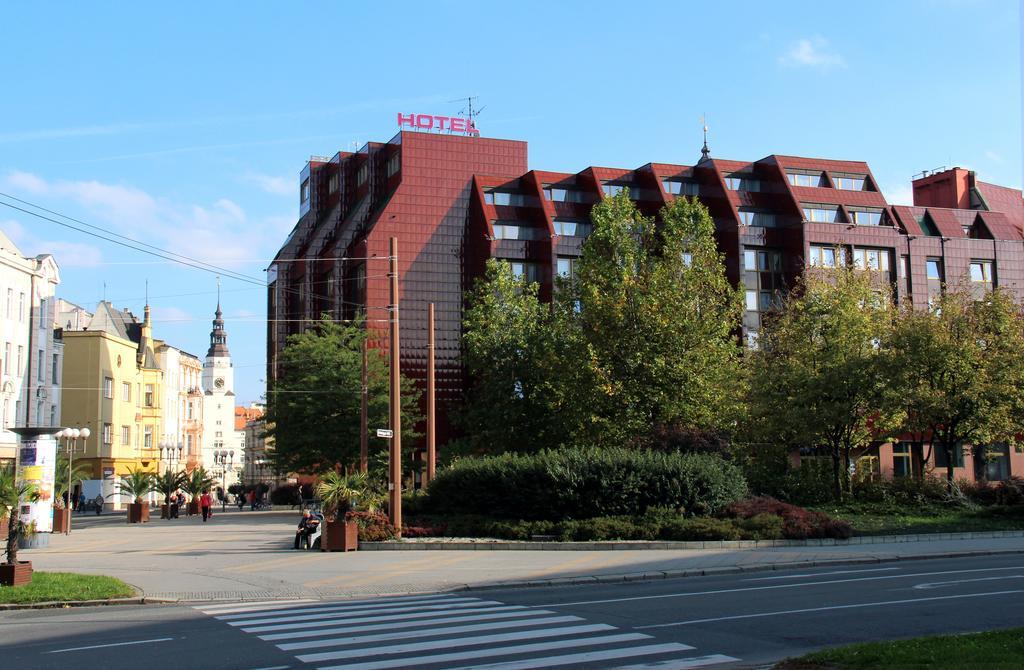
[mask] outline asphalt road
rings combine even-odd
[[[658,669],[755,667],[810,650],[862,641],[1024,626],[1024,555],[933,560],[630,583],[539,589],[494,590],[354,600],[313,600],[0,612],[0,654],[5,668],[44,668],[136,666],[158,668],[276,669],[336,667],[369,670],[411,667],[517,669],[553,667]]]

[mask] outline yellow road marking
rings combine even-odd
[[[559,563],[552,566],[526,576],[525,579],[530,579],[548,576],[554,573],[562,572],[571,567],[579,567],[602,560],[607,561],[609,557],[605,556],[602,554],[593,555],[581,557],[576,559]]]

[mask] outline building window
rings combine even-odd
[[[882,211],[880,210],[855,209],[851,211],[853,218],[853,223],[859,226],[880,226],[882,223]]]
[[[832,181],[836,189],[861,191],[864,190],[866,179],[864,175],[840,175],[832,174]]]
[[[753,192],[758,192],[762,191],[762,182],[747,175],[737,174],[733,174],[725,177],[725,182],[726,186],[729,190]]]
[[[759,332],[755,330],[747,330],[745,337],[745,342],[748,349],[754,350],[758,349],[759,336]]]
[[[108,446],[112,444],[112,425],[106,422],[103,426],[102,434],[103,444]]]
[[[560,277],[569,279],[575,276],[576,266],[578,262],[578,258],[574,257],[559,256],[556,263],[558,276]]]
[[[811,245],[809,249],[809,265],[813,267],[836,268],[845,263],[845,251],[840,248],[828,246]]]
[[[300,189],[300,203],[303,204],[307,203],[309,201],[310,189],[309,180],[308,178],[302,182]]]
[[[15,370],[15,376],[23,376],[24,351],[24,347],[22,345],[18,345],[17,350],[17,366]]]
[[[942,264],[942,260],[937,258],[928,258],[926,263],[927,271],[927,278],[930,280],[935,280],[942,281],[944,276]]]
[[[53,354],[52,361],[52,368],[51,383],[55,385],[59,383],[58,379],[59,361],[59,354]]]
[[[944,468],[948,467],[948,460],[945,447],[938,445],[933,445],[933,449],[935,456],[935,463],[937,468]],[[962,445],[956,445],[952,448],[953,456],[953,467],[964,467],[964,455]]]
[[[125,402],[131,402],[131,384],[128,382],[122,382],[121,387],[122,389],[121,400]]]
[[[699,194],[699,187],[696,182],[674,179],[663,179],[662,184],[665,192],[673,195],[696,196]]]
[[[992,261],[982,260],[973,260],[970,264],[970,278],[972,282],[988,284],[990,285],[994,283],[993,265]]]
[[[186,453],[191,454],[193,449],[193,435],[190,434],[186,436]]]
[[[912,460],[911,445],[908,443],[901,442],[893,445],[892,449],[893,453],[893,471],[894,477],[908,477],[912,475]]]
[[[386,166],[386,174],[388,178],[389,178],[397,174],[400,168],[400,154],[396,153],[395,155],[388,159]]]
[[[37,364],[37,380],[40,382],[45,382],[45,350],[40,349],[38,353]]]
[[[103,387],[104,397],[108,399],[113,399],[113,386],[114,380],[109,377],[104,377]]]
[[[926,211],[925,213],[917,217],[917,221],[924,235],[931,237],[938,237],[942,235],[929,214]]]
[[[824,187],[823,173],[819,172],[787,172],[787,178],[790,184],[794,186],[809,187]]]
[[[57,419],[57,405],[50,405],[50,419],[49,426],[55,426],[58,424]]]
[[[560,236],[581,237],[588,237],[592,231],[592,225],[586,222],[565,218],[554,218],[553,223],[555,234]]]
[[[1009,446],[1005,443],[997,443],[976,447],[975,452],[975,469],[977,479],[981,480],[983,475],[988,482],[1005,481],[1009,476]]]
[[[804,220],[810,222],[817,222],[832,223],[841,222],[838,208],[821,205],[804,205],[803,210]]]
[[[585,203],[593,202],[591,194],[583,190],[557,187],[545,186],[543,190],[545,199],[549,201],[558,202]]]
[[[153,447],[153,427],[148,425],[144,427],[143,446],[145,450],[151,450]]]
[[[494,239],[499,240],[539,240],[547,236],[546,231],[539,228],[527,225],[523,225],[519,222],[499,220],[492,221],[494,232]]]
[[[366,183],[368,176],[368,164],[363,164],[358,170],[356,179],[357,187],[359,187]]]
[[[19,297],[18,314],[20,322],[24,322],[25,318],[25,293],[20,291]]]
[[[6,315],[7,318],[11,318],[12,314],[13,302],[13,289],[9,288],[7,290]]]
[[[540,265],[536,263],[526,262],[518,260],[500,259],[509,264],[513,277],[518,281],[524,281],[527,283],[540,283]]]
[[[764,227],[776,227],[776,218],[774,214],[755,210],[747,208],[739,208],[739,217],[742,225]]]
[[[524,194],[493,190],[485,192],[485,204],[508,206],[527,206],[527,198]]]
[[[602,190],[605,196],[612,197],[619,195],[625,190],[630,188],[629,184],[604,183],[602,186]]]
[[[682,252],[681,257],[682,262],[684,267],[688,268],[692,267],[693,263],[693,254],[690,252]]]
[[[338,191],[339,181],[339,174],[332,174],[329,179],[328,184],[328,193],[333,194]]]
[[[888,272],[890,269],[890,252],[886,250],[857,248],[852,251],[854,267],[858,269],[864,269]]]
[[[154,386],[151,384],[145,384],[145,407],[154,407]]]
[[[121,431],[121,444],[126,447],[130,446],[131,442],[131,427],[127,425],[123,425]]]
[[[9,365],[11,357],[11,343],[7,342],[5,345],[5,351],[3,364],[3,368],[4,374],[10,374],[10,365]]]

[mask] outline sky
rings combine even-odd
[[[466,96],[477,96],[483,136],[527,140],[530,168],[576,172],[590,165],[637,167],[650,162],[694,164],[701,145],[701,117],[706,114],[713,157],[752,161],[773,153],[867,161],[891,203],[910,204],[912,174],[953,164],[976,170],[982,180],[1021,188],[1021,7],[1014,0],[861,0],[845,3],[779,2],[476,2],[437,0],[427,3],[288,2],[204,3],[20,3],[4,8],[0,57],[0,192],[165,249],[227,268],[258,280],[298,218],[298,174],[311,155],[330,155],[394,136],[397,112],[457,115]],[[156,337],[201,357],[206,355],[217,290],[216,275],[150,257],[0,205],[0,227],[26,254],[53,253],[62,271],[59,296],[92,310],[103,297],[141,316],[148,289]],[[221,291],[240,404],[259,400],[264,393],[266,293],[261,286],[224,277]]]

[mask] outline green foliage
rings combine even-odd
[[[291,336],[280,356],[281,376],[268,390],[267,435],[274,438],[274,469],[281,472],[314,472],[337,465],[347,466],[359,462],[362,349],[368,333],[363,323],[338,324],[325,317],[304,333]],[[388,362],[380,349],[371,349],[368,354],[368,426],[371,449],[379,450],[384,442],[375,436],[375,429],[389,425],[389,385]],[[409,459],[417,433],[415,428],[422,418],[419,413],[419,393],[410,380],[402,378],[402,442],[409,449],[402,461]]]
[[[212,488],[216,483],[216,479],[201,466],[193,470],[183,479],[181,487],[192,497],[198,496]]]
[[[0,467],[0,509],[4,515],[8,517],[8,535],[6,539],[5,553],[7,565],[17,564],[18,538],[26,533],[26,525],[20,521],[20,502],[24,500],[35,501],[39,499],[39,493],[35,486],[27,483],[19,482],[14,467]]]
[[[663,453],[615,448],[597,449],[570,448],[522,455],[512,454],[458,461],[450,468],[440,471],[428,491],[427,507],[436,512],[488,515],[501,518],[550,520],[593,517],[601,515],[641,514],[651,507],[670,507],[697,515],[711,513],[746,494],[746,483],[737,467],[714,455]]]
[[[75,483],[87,478],[91,475],[91,469],[88,465],[81,462],[71,464],[70,481],[69,478],[68,468],[69,462],[67,456],[62,454],[57,457],[55,468],[55,477],[54,500],[55,507],[59,508],[63,508],[64,502],[64,497],[73,487]]]
[[[315,491],[325,513],[332,514],[357,510],[361,511],[374,512],[382,505],[386,497],[380,486],[365,473],[341,474],[332,470],[321,475]]]
[[[31,583],[16,587],[0,587],[0,603],[10,603],[21,604],[47,602],[94,600],[129,597],[134,595],[134,589],[123,581],[109,576],[54,572],[33,572]]]
[[[390,522],[388,516],[380,512],[372,511],[350,511],[345,514],[345,520],[356,522],[358,526],[358,537],[361,542],[379,542],[394,539],[397,534],[395,527]]]
[[[895,424],[900,414],[886,402],[891,368],[880,352],[889,338],[894,312],[887,288],[876,281],[870,272],[847,268],[808,271],[784,303],[782,310],[763,324],[758,349],[749,356],[751,384],[750,401],[753,422],[764,432],[763,441],[777,441],[799,447],[825,447],[832,460],[833,497],[842,498],[844,475],[848,470],[852,452],[869,444],[879,432]]]
[[[953,487],[953,450],[963,444],[986,444],[1002,441],[1013,443],[1017,435],[1024,432],[1024,313],[1007,291],[996,289],[979,300],[967,287],[948,289],[929,310],[907,308],[901,312],[886,352],[891,372],[890,389],[894,403],[902,407],[904,415],[900,430],[920,437],[931,436],[935,448],[945,450],[947,457],[946,479],[949,487]]]
[[[156,477],[154,483],[154,489],[164,496],[165,504],[170,504],[170,498],[177,490],[181,489],[188,475],[184,471],[174,472],[168,467],[165,472]]]
[[[147,472],[140,469],[133,470],[129,468],[127,474],[122,476],[116,485],[117,493],[129,496],[133,502],[141,502],[142,497],[151,492],[156,490],[157,482],[153,473]]]

